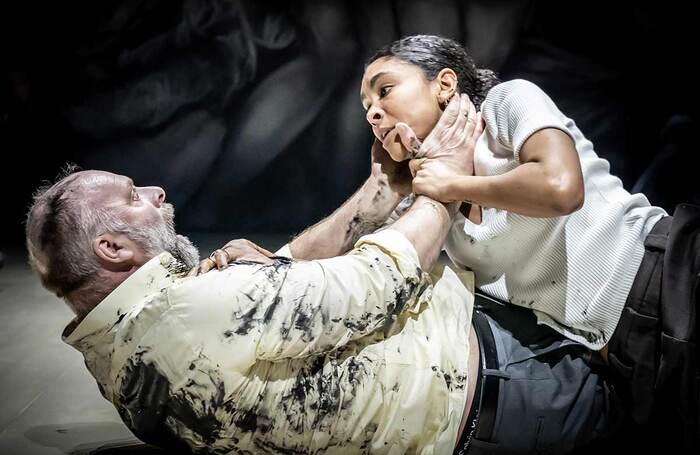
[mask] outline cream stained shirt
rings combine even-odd
[[[448,267],[434,284],[419,268],[415,249],[403,235],[390,229],[361,238],[352,252],[337,258],[304,262],[279,259],[272,265],[241,263],[197,277],[182,278],[184,270],[167,252],[148,262],[110,294],[79,325],[70,324],[63,335],[66,342],[80,350],[103,395],[114,404],[127,425],[141,440],[171,447],[184,443],[196,452],[235,453],[405,453],[444,454],[453,451],[466,399],[468,340],[474,296]]]

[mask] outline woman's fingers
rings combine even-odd
[[[459,94],[460,102],[459,113],[453,125],[450,129],[450,136],[458,138],[463,137],[463,131],[467,125],[467,121],[470,114],[470,107],[472,104],[467,94]]]
[[[445,133],[455,122],[459,114],[460,107],[461,101],[461,97],[455,94],[450,100],[445,110],[442,114],[435,127],[432,132]]]
[[[476,141],[480,136],[483,133],[485,125],[483,119],[481,112],[476,113],[475,124],[471,137],[472,141],[476,142]]]
[[[413,180],[412,185],[413,192],[417,195],[423,195],[431,197],[430,191],[430,187],[427,183],[427,178],[424,171],[419,170]]]
[[[414,159],[410,161],[409,162],[409,169],[411,173],[412,176],[415,177],[421,168],[423,164],[427,159],[428,158],[417,158],[419,159]]]
[[[465,140],[469,140],[472,136],[475,129],[477,125],[477,113],[476,109],[471,101],[469,101],[469,105],[470,109],[469,109],[466,121],[465,132],[464,136]]]

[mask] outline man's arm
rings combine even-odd
[[[417,252],[421,268],[427,272],[431,270],[439,256],[452,220],[459,207],[459,203],[444,204],[433,200],[425,196],[418,196],[409,210],[392,225],[391,229],[402,233],[412,244]]]
[[[350,249],[360,237],[376,230],[384,223],[403,197],[391,189],[384,177],[370,176],[355,194],[327,218],[307,229],[292,241],[289,246],[293,258],[306,260],[321,259],[342,255]]]
[[[430,282],[423,272],[434,264],[450,225],[452,215],[456,212],[456,205],[447,206],[420,196],[410,210],[399,219],[390,229],[362,238],[351,252],[344,256],[314,261],[294,263],[289,269],[277,297],[264,308],[258,308],[255,314],[262,314],[266,320],[256,344],[256,358],[267,360],[304,357],[330,351],[369,334],[391,322],[401,313],[419,303]]]
[[[411,191],[411,177],[407,163],[397,163],[390,158],[380,142],[375,140],[371,150],[372,160],[371,175],[354,195],[330,216],[306,230],[292,241],[289,246],[292,256],[296,259],[314,260],[338,256],[348,252],[360,237],[375,231],[382,226],[402,199]]]

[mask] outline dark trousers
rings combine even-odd
[[[610,374],[615,393],[625,405],[630,417],[630,434],[645,434],[644,442],[650,434],[680,448],[696,449],[700,446],[698,414],[700,404],[698,392],[700,381],[698,373],[697,326],[699,300],[700,246],[700,207],[681,203],[671,217],[666,217],[657,223],[645,241],[645,253],[616,330],[609,343]]]
[[[475,300],[474,324],[481,346],[485,338],[478,320],[480,317],[492,336],[493,349],[481,351],[483,356],[490,354],[493,365],[479,370],[484,391],[478,404],[476,428],[467,449],[462,451],[468,455],[495,454],[563,454],[591,444],[609,435],[616,420],[617,412],[605,382],[605,367],[597,353],[593,353],[579,343],[568,339],[547,326],[539,325],[531,310],[497,302],[478,293]],[[484,386],[490,378],[497,382],[495,394]],[[459,453],[465,445],[459,443],[454,453]]]

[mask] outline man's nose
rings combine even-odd
[[[147,194],[150,201],[156,207],[160,208],[165,201],[166,194],[164,190],[160,187],[154,186],[149,187],[142,188],[142,192]]]
[[[378,127],[381,123],[384,115],[383,110],[377,107],[372,106],[368,110],[366,116],[367,120],[370,124],[370,125]]]

